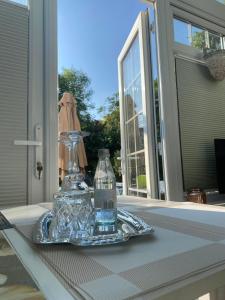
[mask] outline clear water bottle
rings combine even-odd
[[[94,179],[94,197],[95,219],[95,228],[94,233],[95,235],[102,234],[111,234],[117,232],[117,207],[116,184],[116,180],[110,160],[110,155],[108,149],[100,149],[98,152],[99,159]]]

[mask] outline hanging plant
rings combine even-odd
[[[213,51],[204,55],[204,56],[206,63],[207,66],[210,72],[210,73],[214,79],[220,81],[224,80],[225,76],[225,50],[216,50],[214,51]]]

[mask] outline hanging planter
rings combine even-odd
[[[204,56],[206,63],[207,66],[210,72],[210,73],[214,79],[220,81],[224,80],[225,76],[225,50],[216,50],[212,52],[207,54]]]

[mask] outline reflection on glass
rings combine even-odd
[[[205,32],[203,29],[193,26],[191,26],[192,36],[191,42],[191,46],[192,46],[199,49],[204,49],[206,47]]]
[[[147,187],[146,180],[146,176],[145,161],[145,157],[144,152],[143,152],[136,155],[133,155],[128,157],[128,184],[129,190],[137,190],[137,193],[139,189],[140,190],[142,194],[146,189]]]
[[[140,61],[139,36],[138,38],[138,35],[133,42],[133,43],[128,52],[123,62],[123,68],[124,86],[125,104],[127,113],[126,114],[126,120],[129,120],[131,118],[141,110],[142,110],[141,86],[140,63]]]
[[[225,4],[225,0],[215,0],[218,2],[222,4]]]
[[[143,189],[146,189],[145,167],[145,163],[144,159],[144,121],[143,114],[141,77],[140,62],[140,57],[139,36],[137,35],[129,49],[123,63],[124,92],[125,110],[126,152],[128,155],[126,159],[128,168],[127,170],[128,182],[128,195],[139,196],[138,187],[143,187]],[[143,153],[135,153],[138,151],[143,151]],[[140,162],[136,161],[140,159]],[[138,167],[140,169],[138,172]]]
[[[147,198],[147,193],[140,193],[139,191],[138,196],[138,197]]]
[[[139,115],[135,118],[135,126],[136,142],[136,151],[139,151],[144,149],[144,119],[143,114]]]
[[[143,107],[142,109],[142,103],[141,86],[141,76],[139,75],[135,81],[134,84],[133,88],[134,92],[134,115],[135,115],[141,111],[142,111]]]
[[[127,128],[127,153],[131,153],[135,152],[135,147],[134,130],[134,120],[130,120],[126,126]]]
[[[208,35],[209,41],[209,45],[210,49],[214,49],[217,50],[222,49],[221,37],[220,36],[209,32]]]
[[[177,42],[186,45],[190,46],[191,45],[190,40],[189,32],[188,28],[188,24],[187,23],[177,19],[175,19],[173,20],[174,34],[174,38],[175,42]]]
[[[137,196],[139,194],[135,191],[129,190],[128,193],[129,196]],[[146,198],[146,195],[145,196]]]
[[[124,81],[124,85],[125,91],[127,90],[130,84],[132,77],[132,70],[131,59],[131,55],[130,51],[129,51],[123,63],[123,71]]]
[[[185,45],[200,49],[222,49],[221,37],[220,34],[215,33],[209,31],[205,28],[200,27],[193,24],[187,21],[181,20],[174,18],[173,22],[174,32],[174,41]]]
[[[158,185],[164,182],[164,168],[162,156],[162,151],[159,151],[159,145],[162,145],[161,136],[161,124],[160,120],[161,120],[160,97],[160,93],[158,87],[159,78],[158,71],[158,62],[156,38],[156,32],[151,30],[150,40],[151,38],[151,59],[153,78],[153,83],[152,81],[153,87],[154,104],[155,122],[155,133],[157,149],[156,157],[157,163],[157,167]],[[179,20],[174,19],[174,33],[176,41],[182,43],[189,45],[190,43],[188,37],[188,28],[187,24],[179,24]],[[155,9],[153,4],[150,7],[149,19],[149,23],[154,27],[155,21]],[[164,195],[161,194],[159,188],[159,198],[164,200]],[[181,26],[179,30],[179,25]]]
[[[26,6],[28,5],[28,0],[10,0],[10,2],[15,2],[13,3],[20,4]]]
[[[129,156],[128,159],[128,184],[129,188],[137,188],[137,183],[136,179],[137,175],[136,164],[136,157],[135,155],[133,156]]]
[[[137,77],[139,75],[140,71],[140,58],[139,41],[139,37],[137,36],[133,43],[131,50],[132,52],[132,61],[133,69],[133,73],[132,75],[133,79]]]
[[[146,190],[146,175],[145,162],[145,158],[144,153],[139,153],[141,154],[137,154],[137,183],[138,189]]]
[[[134,108],[133,91],[131,87],[126,93],[125,96],[126,113],[126,120],[129,120],[133,115]]]

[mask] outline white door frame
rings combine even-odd
[[[120,100],[124,99],[124,95],[123,88],[124,84],[122,63],[133,41],[138,34],[139,36],[140,60],[142,96],[144,123],[144,142],[146,174],[147,196],[150,197],[155,198],[158,193],[158,188],[157,179],[155,150],[154,144],[155,140],[154,123],[154,117],[152,99],[152,95],[150,91],[151,78],[150,65],[150,56],[148,44],[149,40],[147,38],[147,28],[145,11],[139,14],[124,45],[118,58],[119,89]],[[126,151],[127,137],[125,131],[125,107],[124,101],[120,101],[120,111],[121,133],[121,158],[123,174],[123,190],[126,194],[128,189],[127,182],[128,176],[126,159],[127,155]]]
[[[45,167],[45,184],[44,191],[45,201],[52,201],[53,194],[58,190],[59,173],[58,166],[58,89],[57,91],[58,83],[58,55],[57,32],[57,0],[44,1],[44,39],[45,43],[44,52],[44,118],[44,138]]]
[[[225,10],[225,5],[216,2],[211,0],[200,0],[196,1],[192,0],[158,0],[154,2],[156,13],[156,24],[159,65],[159,88],[161,96],[160,100],[161,108],[162,139],[164,162],[164,166],[166,190],[166,200],[183,201],[183,181],[181,155],[179,131],[178,113],[177,108],[176,80],[175,69],[174,41],[173,36],[173,15],[178,8],[191,14],[197,21],[199,17],[214,23],[214,28],[217,25],[225,28],[225,22],[224,18]],[[196,18],[196,13],[198,14],[197,19]]]
[[[57,153],[57,73],[57,0],[29,0],[29,10],[30,14],[29,31],[29,80],[28,135],[28,140],[35,140],[35,135],[34,128],[39,123],[42,128],[43,144],[42,148],[43,160],[43,175],[39,181],[35,176],[35,153],[36,149],[33,147],[28,147],[28,204],[32,204],[51,200],[53,194],[57,189],[58,180]]]

